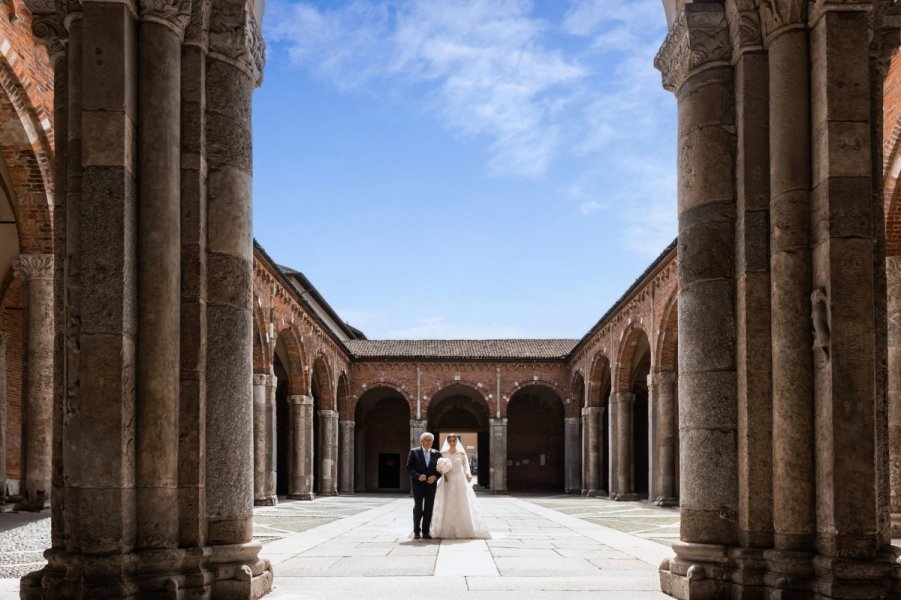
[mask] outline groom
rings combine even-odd
[[[441,457],[440,453],[431,448],[435,437],[430,433],[426,432],[421,435],[420,440],[421,446],[411,449],[407,460],[406,467],[411,477],[411,483],[414,499],[414,539],[431,539],[429,531],[437,486],[437,481],[440,477],[437,468],[437,461]]]

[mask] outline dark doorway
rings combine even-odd
[[[480,431],[478,435],[477,478],[479,486],[487,489],[490,488],[490,471],[489,434],[487,431]]]
[[[454,384],[443,389],[431,399],[428,410],[428,430],[439,437],[435,439],[442,443],[445,435],[451,432],[462,434],[476,434],[478,448],[474,455],[470,454],[469,458],[474,460],[477,471],[474,475],[479,486],[490,489],[490,445],[488,405],[483,396],[473,388],[462,384]]]
[[[644,334],[637,345],[633,371],[633,381],[631,390],[635,397],[633,408],[633,490],[639,497],[647,499],[649,495],[649,471],[650,467],[649,454],[649,395],[647,381],[650,370],[650,349]]]
[[[508,419],[508,462],[508,488],[512,491],[553,491],[562,492],[564,488],[564,415],[562,402],[552,389],[537,385],[524,388],[513,395],[507,409]]]
[[[380,453],[378,461],[378,487],[382,489],[400,489],[400,454],[384,453]]]

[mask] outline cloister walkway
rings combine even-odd
[[[270,599],[383,599],[402,600],[423,596],[441,598],[541,599],[546,598],[649,599],[668,598],[659,591],[658,567],[661,559],[672,554],[665,542],[678,540],[678,509],[659,508],[649,504],[567,496],[509,496],[479,495],[479,501],[494,539],[485,541],[411,540],[411,499],[405,496],[364,494],[352,496],[326,497],[310,501],[281,501],[278,506],[255,508],[254,537],[264,543],[263,555],[272,561],[276,578]],[[0,600],[19,598],[17,576],[41,566],[41,549],[50,543],[48,510],[40,514],[0,514],[0,577]]]

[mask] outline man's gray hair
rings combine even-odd
[[[420,437],[420,441],[424,440],[426,438],[430,438],[434,441],[434,436],[433,434],[428,432],[423,432]]]

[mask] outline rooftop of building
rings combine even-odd
[[[356,358],[427,359],[489,359],[502,360],[511,359],[564,360],[580,340],[576,339],[502,339],[468,340],[453,339],[455,340],[349,340],[344,343]]]

